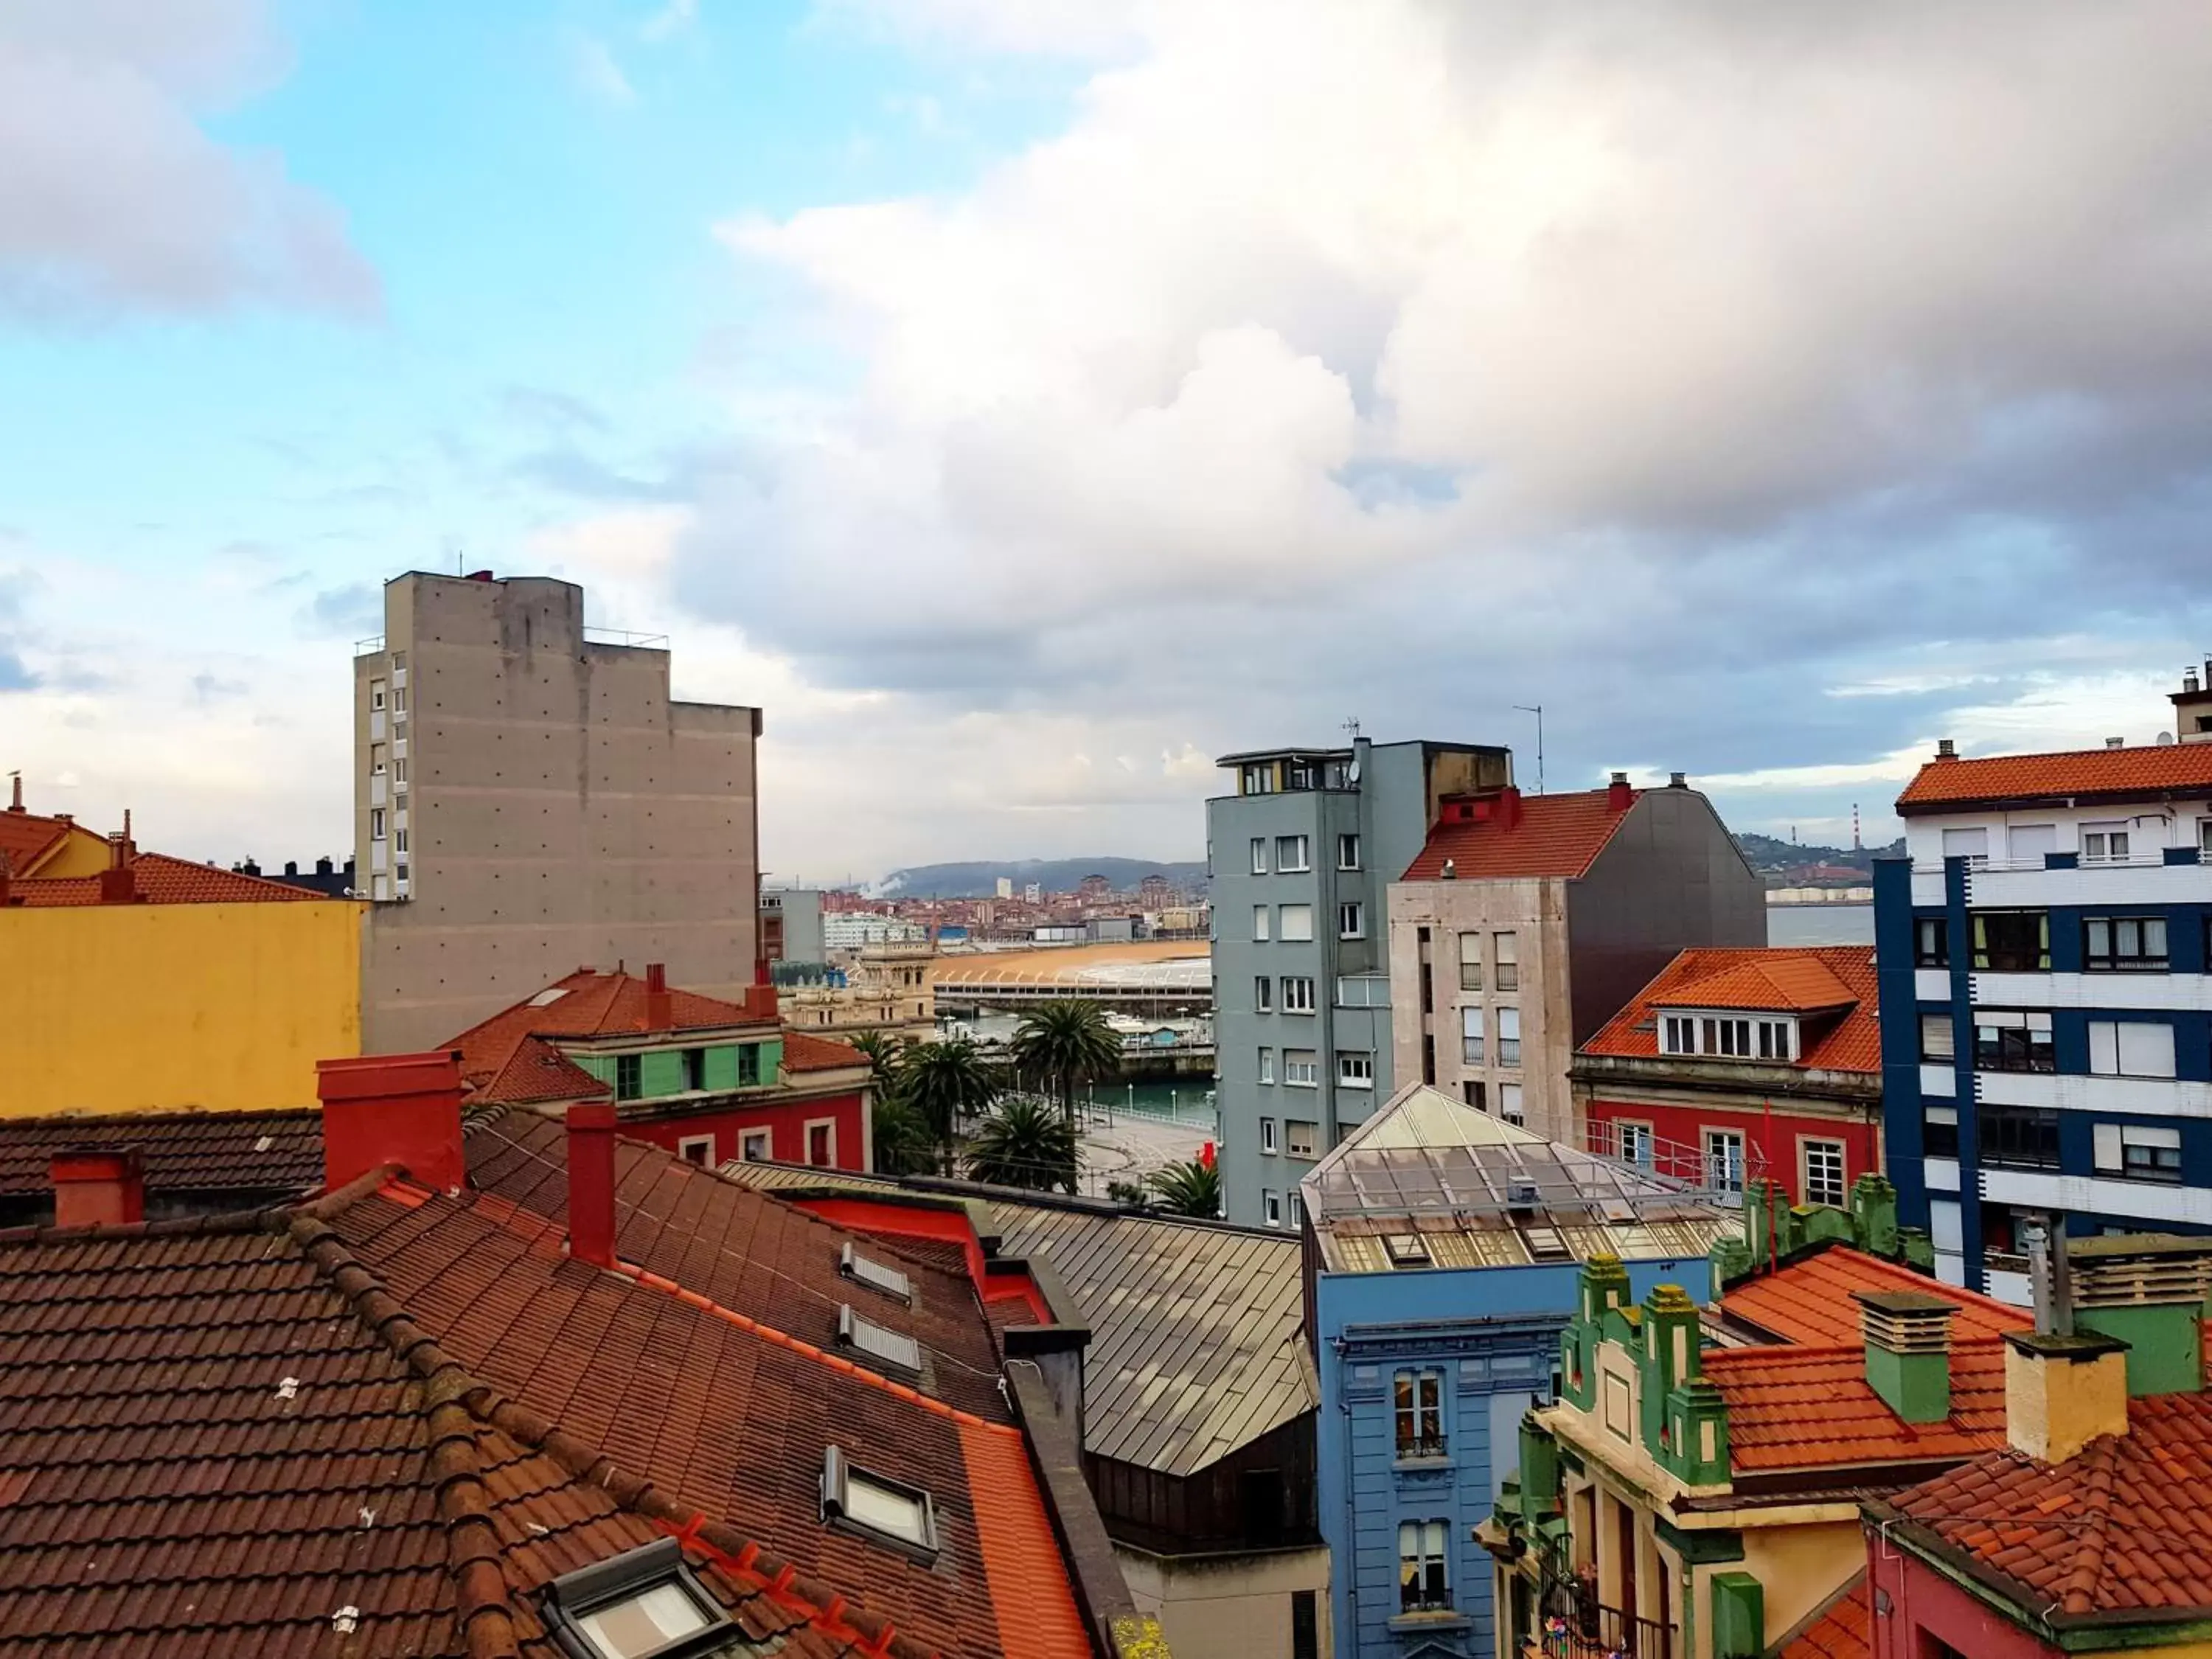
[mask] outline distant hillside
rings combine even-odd
[[[1814,864],[1850,867],[1870,872],[1872,861],[1877,856],[1902,856],[1905,847],[1902,836],[1887,847],[1853,849],[1788,842],[1754,833],[1742,833],[1734,837],[1754,868],[1762,873]]]
[[[898,869],[869,889],[872,897],[988,897],[995,895],[997,880],[1002,877],[1012,880],[1018,896],[1026,883],[1037,883],[1048,892],[1073,890],[1087,875],[1102,875],[1117,890],[1133,890],[1146,875],[1158,873],[1182,890],[1202,892],[1206,877],[1203,862],[1152,861],[1104,855],[1093,858],[944,863]]]

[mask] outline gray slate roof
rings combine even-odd
[[[1102,1205],[1025,1201],[1003,1189],[945,1182],[920,1183],[777,1164],[731,1163],[723,1173],[760,1187],[785,1189],[836,1186],[987,1200],[1005,1255],[1048,1262],[1078,1304],[1093,1334],[1085,1364],[1087,1450],[1173,1476],[1188,1476],[1318,1406],[1318,1391],[1301,1331],[1303,1315],[1298,1240],[1277,1233],[1160,1216],[1123,1212]]]

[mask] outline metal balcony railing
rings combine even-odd
[[[385,647],[385,635],[377,635],[358,640],[355,642],[353,655],[359,657],[381,653]]]
[[[587,626],[581,630],[585,643],[615,646],[633,648],[667,648],[671,639],[665,634],[650,634]]]

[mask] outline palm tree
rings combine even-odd
[[[961,1117],[988,1113],[1000,1089],[999,1073],[967,1037],[908,1044],[903,1052],[897,1073],[900,1097],[921,1115],[939,1151],[944,1173],[951,1174],[954,1140]]]
[[[935,1173],[939,1164],[935,1143],[929,1123],[918,1110],[895,1094],[881,1098],[872,1109],[871,1135],[874,1172],[892,1176]]]
[[[908,1044],[896,1035],[880,1030],[867,1030],[851,1036],[849,1044],[866,1056],[878,1101],[890,1101],[897,1091],[900,1063]]]
[[[1089,1000],[1063,999],[1041,1003],[1024,1020],[1012,1039],[1012,1052],[1015,1069],[1023,1076],[1054,1088],[1067,1121],[1073,1122],[1075,1091],[1079,1082],[1109,1073],[1118,1067],[1121,1051],[1120,1040],[1109,1025],[1100,1005]]]
[[[1218,1217],[1221,1212],[1221,1181],[1218,1166],[1194,1159],[1185,1163],[1173,1163],[1147,1176],[1146,1185],[1161,1199],[1164,1207],[1176,1214],[1194,1217]]]
[[[1046,1192],[1060,1189],[1073,1194],[1078,1189],[1078,1135],[1074,1124],[1038,1097],[1018,1094],[1006,1097],[971,1138],[967,1147],[966,1169],[969,1179],[996,1184]]]

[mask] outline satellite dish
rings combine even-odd
[[[1358,761],[1354,760],[1348,768],[1347,779],[1349,783],[1355,786],[1360,781],[1361,769]]]
[[[2174,734],[2171,732],[2160,732],[2155,738],[2155,746],[2172,746],[2176,741]]]

